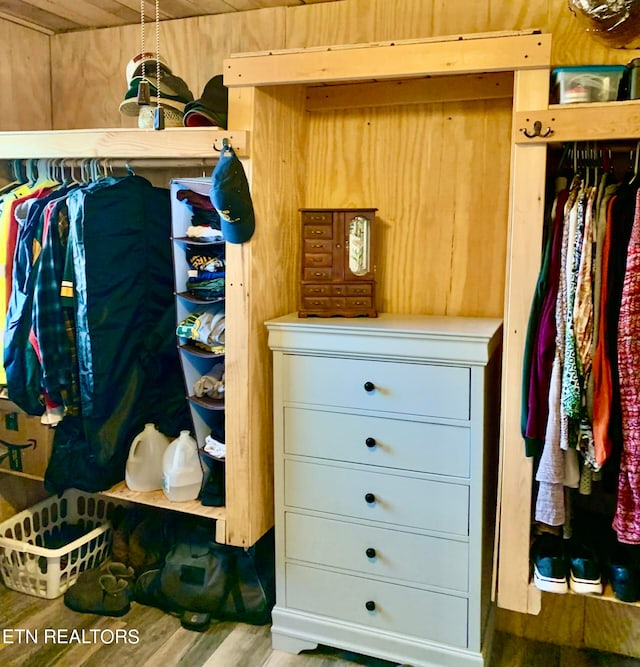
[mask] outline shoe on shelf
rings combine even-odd
[[[102,574],[92,582],[78,586],[74,585],[65,592],[64,602],[67,607],[77,612],[97,614],[107,616],[122,616],[130,611],[130,604],[131,592],[128,581],[124,579],[119,579],[110,574]]]
[[[543,533],[536,537],[531,552],[533,565],[535,586],[542,591],[563,594],[567,592],[568,588],[566,573],[567,573],[567,564],[564,546],[562,537],[548,533]]]
[[[640,598],[640,573],[639,573],[636,560],[632,557],[631,550],[627,548],[622,544],[618,544],[611,555],[609,561],[609,580],[616,598],[625,602],[637,602]]]
[[[594,549],[582,543],[573,542],[568,546],[569,584],[571,590],[576,593],[583,594],[601,595],[603,591],[600,561]]]

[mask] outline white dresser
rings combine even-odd
[[[490,594],[497,466],[501,323],[500,319],[439,317],[382,314],[374,319],[317,318],[303,320],[292,314],[267,322],[274,365],[274,399],[276,555],[277,595],[271,634],[274,648],[293,653],[324,644],[411,665],[455,667],[486,664],[491,634]]]

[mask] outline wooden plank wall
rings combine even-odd
[[[313,114],[300,141],[316,159],[305,161],[305,181],[294,186],[306,205],[321,206],[374,205],[380,209],[379,306],[385,310],[497,316],[502,314],[508,194],[510,102],[501,100],[470,103],[441,103],[365,109]],[[450,34],[536,28],[553,33],[552,61],[555,66],[589,63],[625,63],[640,55],[640,51],[610,50],[586,34],[568,10],[566,0],[535,0],[516,2],[492,0],[345,0],[293,8],[278,8],[165,22],[161,26],[161,52],[198,98],[208,78],[221,71],[223,59],[235,52],[427,37]],[[125,65],[140,49],[138,26],[110,28],[48,37],[0,21],[1,84],[13,94],[0,98],[0,130],[136,126],[135,120],[121,115],[117,107],[126,89]],[[498,625],[517,633],[577,645],[585,644],[632,653],[628,638],[629,626],[640,622],[636,609],[617,605],[613,623],[589,622],[605,612],[599,602],[544,597],[542,616],[534,619],[501,611]],[[153,46],[153,27],[148,26],[147,47]],[[294,205],[290,201],[279,208],[291,211]],[[295,159],[295,151],[287,151],[286,160]]]
[[[23,130],[27,129],[40,130],[51,128],[51,90],[50,59],[50,38],[46,35],[0,19],[0,91],[0,131]]]

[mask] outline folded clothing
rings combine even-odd
[[[210,455],[214,458],[221,460],[224,460],[226,457],[226,444],[213,436],[213,434],[205,436],[205,441],[203,449]]]
[[[224,297],[225,289],[225,273],[215,274],[215,278],[190,277],[187,281],[187,291],[201,300],[214,301]]]
[[[191,268],[200,272],[220,272],[225,270],[225,246],[221,245],[214,248],[205,248],[198,246],[187,244],[186,249],[186,258],[188,263]]]
[[[211,202],[210,198],[206,195],[202,195],[187,188],[179,189],[176,195],[177,199],[185,203],[191,211],[192,215],[191,224],[195,226],[208,226],[214,229],[221,230],[221,224],[219,214]]]
[[[194,392],[195,396],[200,397],[206,396],[215,399],[223,399],[225,390],[225,374],[224,363],[221,362],[214,365],[208,373],[200,377],[194,384]]]
[[[186,338],[207,347],[224,346],[225,338],[225,324],[224,303],[219,306],[203,312],[190,313],[178,326],[176,332],[178,337]]]
[[[195,225],[190,225],[187,229],[186,233],[187,237],[200,240],[212,242],[221,241],[223,240],[223,236],[220,230],[215,229],[209,226]]]
[[[176,196],[179,201],[184,201],[193,207],[203,209],[209,211],[214,211],[215,209],[212,204],[208,195],[202,195],[187,188],[178,190]]]

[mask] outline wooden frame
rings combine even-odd
[[[549,92],[551,36],[531,32],[489,34],[414,41],[235,55],[224,62],[225,84],[232,90],[252,91],[251,104],[242,114],[254,121],[247,127],[255,140],[264,136],[257,119],[269,109],[278,114],[283,127],[299,117],[276,91],[286,89],[301,109],[300,98],[305,98],[304,110],[324,111],[390,103],[388,92],[402,86],[403,93],[396,103],[475,99],[447,87],[450,77],[468,76],[476,96],[505,96],[505,87],[512,81],[514,120],[522,110],[547,109]],[[496,565],[498,606],[517,611],[537,613],[540,608],[540,593],[529,585],[529,555],[531,484],[532,480],[531,461],[526,459],[519,426],[522,358],[530,303],[539,268],[543,218],[546,147],[512,145],[509,227],[504,304],[504,320],[499,497]],[[264,149],[277,150],[282,144],[266,138],[263,146],[254,141],[252,163],[261,164]],[[278,209],[279,220],[294,218],[294,206],[304,206],[294,198]],[[280,174],[282,180],[268,184],[277,193],[288,186],[287,174]],[[293,169],[288,173],[291,179],[304,178]],[[260,183],[254,179],[254,192],[260,191]],[[269,207],[275,204],[266,197]]]
[[[169,502],[161,491],[145,493],[132,491],[122,481],[103,494],[133,502],[215,519],[215,537],[218,542],[241,546],[252,546],[273,524],[273,515],[270,466],[271,456],[271,437],[261,425],[265,409],[261,412],[253,407],[253,394],[261,396],[269,391],[267,380],[254,375],[254,392],[247,392],[247,378],[257,360],[264,357],[259,338],[251,338],[247,324],[254,310],[268,307],[278,309],[280,292],[274,289],[268,306],[249,299],[243,274],[250,259],[249,244],[258,255],[263,241],[231,247],[226,255],[229,261],[227,299],[239,303],[231,311],[242,313],[240,318],[227,319],[227,330],[233,332],[233,342],[227,349],[227,383],[229,403],[235,406],[226,413],[226,438],[229,446],[234,448],[233,455],[227,459],[226,478],[227,482],[225,507],[205,507],[198,501],[175,503]],[[136,164],[167,168],[175,164],[194,167],[216,158],[216,149],[221,148],[223,139],[230,141],[239,157],[246,158],[249,150],[249,134],[245,131],[214,130],[210,128],[172,128],[161,131],[138,129],[123,129],[11,132],[0,132],[0,159],[38,159],[123,158],[130,159]],[[263,282],[268,285],[270,280],[263,274]],[[285,301],[281,308],[287,309],[291,306]]]

